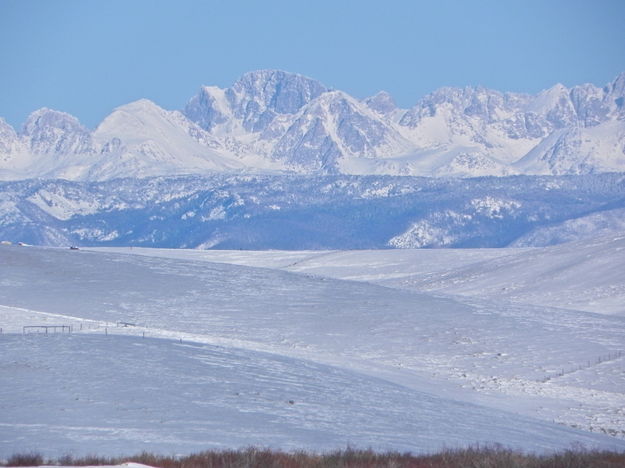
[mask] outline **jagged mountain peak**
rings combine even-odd
[[[447,102],[454,103],[465,103],[477,96],[503,96],[502,92],[479,85],[477,86],[451,87],[448,86],[440,88],[425,96],[421,101]]]
[[[44,107],[30,114],[22,129],[21,136],[27,140],[32,154],[78,154],[89,153],[93,151],[90,131],[80,123],[77,118],[67,113],[50,109]]]
[[[622,72],[611,82],[606,86],[606,91],[610,94],[615,97],[625,97],[625,72]]]
[[[615,106],[615,112],[619,120],[625,120],[625,71],[616,77],[610,84],[606,86],[607,90],[607,94],[609,102],[608,106]]]
[[[579,111],[576,107],[571,98],[571,90],[559,83],[539,93],[531,102],[526,110],[542,116],[556,129],[560,129],[577,124],[579,119]]]
[[[196,95],[189,100],[184,110],[186,116],[207,131],[229,120],[237,119],[244,131],[258,133],[265,131],[278,115],[294,115],[307,104],[329,89],[317,81],[302,75],[272,69],[249,72],[240,77],[231,87],[223,90],[212,86],[203,86]]]
[[[570,90],[563,84],[559,82],[544,90],[543,93],[556,94],[567,94]]]
[[[461,88],[445,87],[437,89],[423,98],[403,115],[400,121],[400,125],[413,128],[419,125],[424,118],[433,117],[441,113],[445,114],[447,118],[455,121],[472,117],[481,119],[490,123],[498,119],[498,115],[503,108],[513,106],[521,97],[513,93],[504,93],[480,86],[468,86]]]
[[[360,102],[350,95],[343,91],[339,90],[329,90],[321,94],[315,99],[313,100],[313,104],[318,103],[325,104],[338,101],[343,101],[358,105]]]
[[[227,115],[232,114],[232,110],[227,102],[224,90],[215,86],[202,86],[196,95],[191,98],[187,103],[183,111],[184,115],[205,130],[212,130],[215,126],[226,122],[228,118]]]
[[[77,118],[68,113],[51,109],[46,107],[43,107],[31,113],[28,117],[22,129],[21,133],[27,136],[32,136],[44,128],[49,127],[69,132],[74,131],[87,132],[88,130],[81,124]]]
[[[0,117],[0,135],[2,135],[6,133],[11,132],[14,134],[16,134],[15,130],[4,118]]]
[[[230,88],[226,90],[226,97],[236,117],[242,120],[244,128],[249,131],[258,132],[265,130],[276,116],[282,114],[296,114],[303,106],[329,90],[324,85],[317,81],[304,76],[276,70],[260,70],[245,74]]]
[[[369,108],[373,110],[379,114],[384,115],[389,114],[397,109],[397,106],[391,94],[387,92],[382,90],[377,93],[376,94],[365,99],[363,101]]]
[[[512,98],[516,97],[516,93],[511,93],[505,94],[499,91],[486,88],[482,86],[468,86],[460,88],[445,87],[434,91],[426,96],[413,107],[417,109],[425,107],[440,106],[446,105],[457,111],[469,114],[475,114],[475,107],[482,107],[487,104],[491,106],[494,105],[503,106],[504,102]]]
[[[550,87],[541,91],[537,94],[533,100],[533,106],[537,108],[542,107],[549,106],[553,106],[553,102],[554,103],[561,99],[566,99],[569,94],[569,89],[561,83],[558,83]]]
[[[272,155],[274,159],[284,161],[288,167],[299,171],[323,173],[337,173],[359,165],[353,159],[383,157],[387,154],[402,154],[408,145],[399,132],[395,129],[364,103],[341,91],[336,90],[325,92],[305,106],[278,142]]]
[[[0,116],[0,158],[2,158],[2,155],[8,155],[16,151],[20,143],[20,139],[15,129],[2,118]]]
[[[241,91],[245,92],[251,89],[265,91],[271,95],[285,86],[295,86],[302,91],[309,90],[316,91],[317,95],[328,90],[323,84],[316,80],[301,74],[293,73],[275,69],[262,69],[245,73],[233,84],[232,89],[238,92]]]

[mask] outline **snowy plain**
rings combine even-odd
[[[149,450],[166,454],[180,454],[211,448],[236,448],[251,445],[287,449],[329,450],[348,446],[421,452],[480,443],[499,443],[525,451],[546,452],[578,446],[625,449],[625,237],[612,237],[539,249],[518,249],[255,252],[109,248],[76,251],[54,248],[0,246],[0,459],[20,451],[38,450],[48,456],[94,453],[112,455]],[[73,333],[31,333],[31,325],[72,325]]]

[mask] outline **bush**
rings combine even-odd
[[[6,466],[18,467],[29,466],[38,466],[44,464],[44,460],[42,455],[37,453],[32,452],[28,453],[16,454],[10,457],[7,462]]]
[[[92,456],[77,458],[68,455],[47,463],[66,466],[105,465],[119,465],[125,462],[133,462],[160,468],[469,468],[625,468],[625,453],[576,450],[570,450],[550,455],[530,455],[500,447],[479,447],[455,450],[446,450],[435,454],[425,455],[415,455],[410,453],[388,452],[376,452],[372,450],[356,450],[350,448],[324,454],[316,454],[304,452],[285,452],[251,447],[240,450],[206,451],[182,457],[172,457],[157,455],[145,452],[131,457],[108,458]],[[37,453],[13,455],[5,466],[38,466],[44,463],[43,457]]]

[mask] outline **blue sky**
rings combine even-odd
[[[410,108],[420,97],[442,86],[480,85],[504,91],[537,92],[559,82],[569,86],[586,82],[604,85],[625,69],[625,0],[465,0],[305,1],[175,0],[0,0],[0,116],[19,129],[29,113],[43,106],[71,113],[92,128],[117,106],[145,97],[168,109],[180,109],[202,84],[227,87],[248,70],[275,68],[300,73],[361,98],[383,89],[391,93],[399,105]]]

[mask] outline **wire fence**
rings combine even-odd
[[[579,371],[593,367],[602,363],[615,360],[625,356],[625,353],[622,351],[616,351],[610,353],[606,355],[602,355],[596,358],[583,363],[576,366],[565,369],[563,368],[559,371],[553,374],[549,375],[539,381],[544,383],[557,378],[565,375],[574,373]]]
[[[30,325],[28,326],[23,326],[23,334],[32,333],[41,333],[45,334],[54,333],[72,333],[72,325]]]
[[[146,339],[148,327],[133,322],[123,321],[103,323],[102,322],[70,324],[57,324],[51,325],[47,324],[43,324],[16,326],[7,328],[0,327],[0,334],[6,333],[8,334],[19,333],[20,327],[23,335],[59,335],[63,334],[67,335],[82,332],[90,334],[95,333],[101,333],[105,335],[140,336]]]

